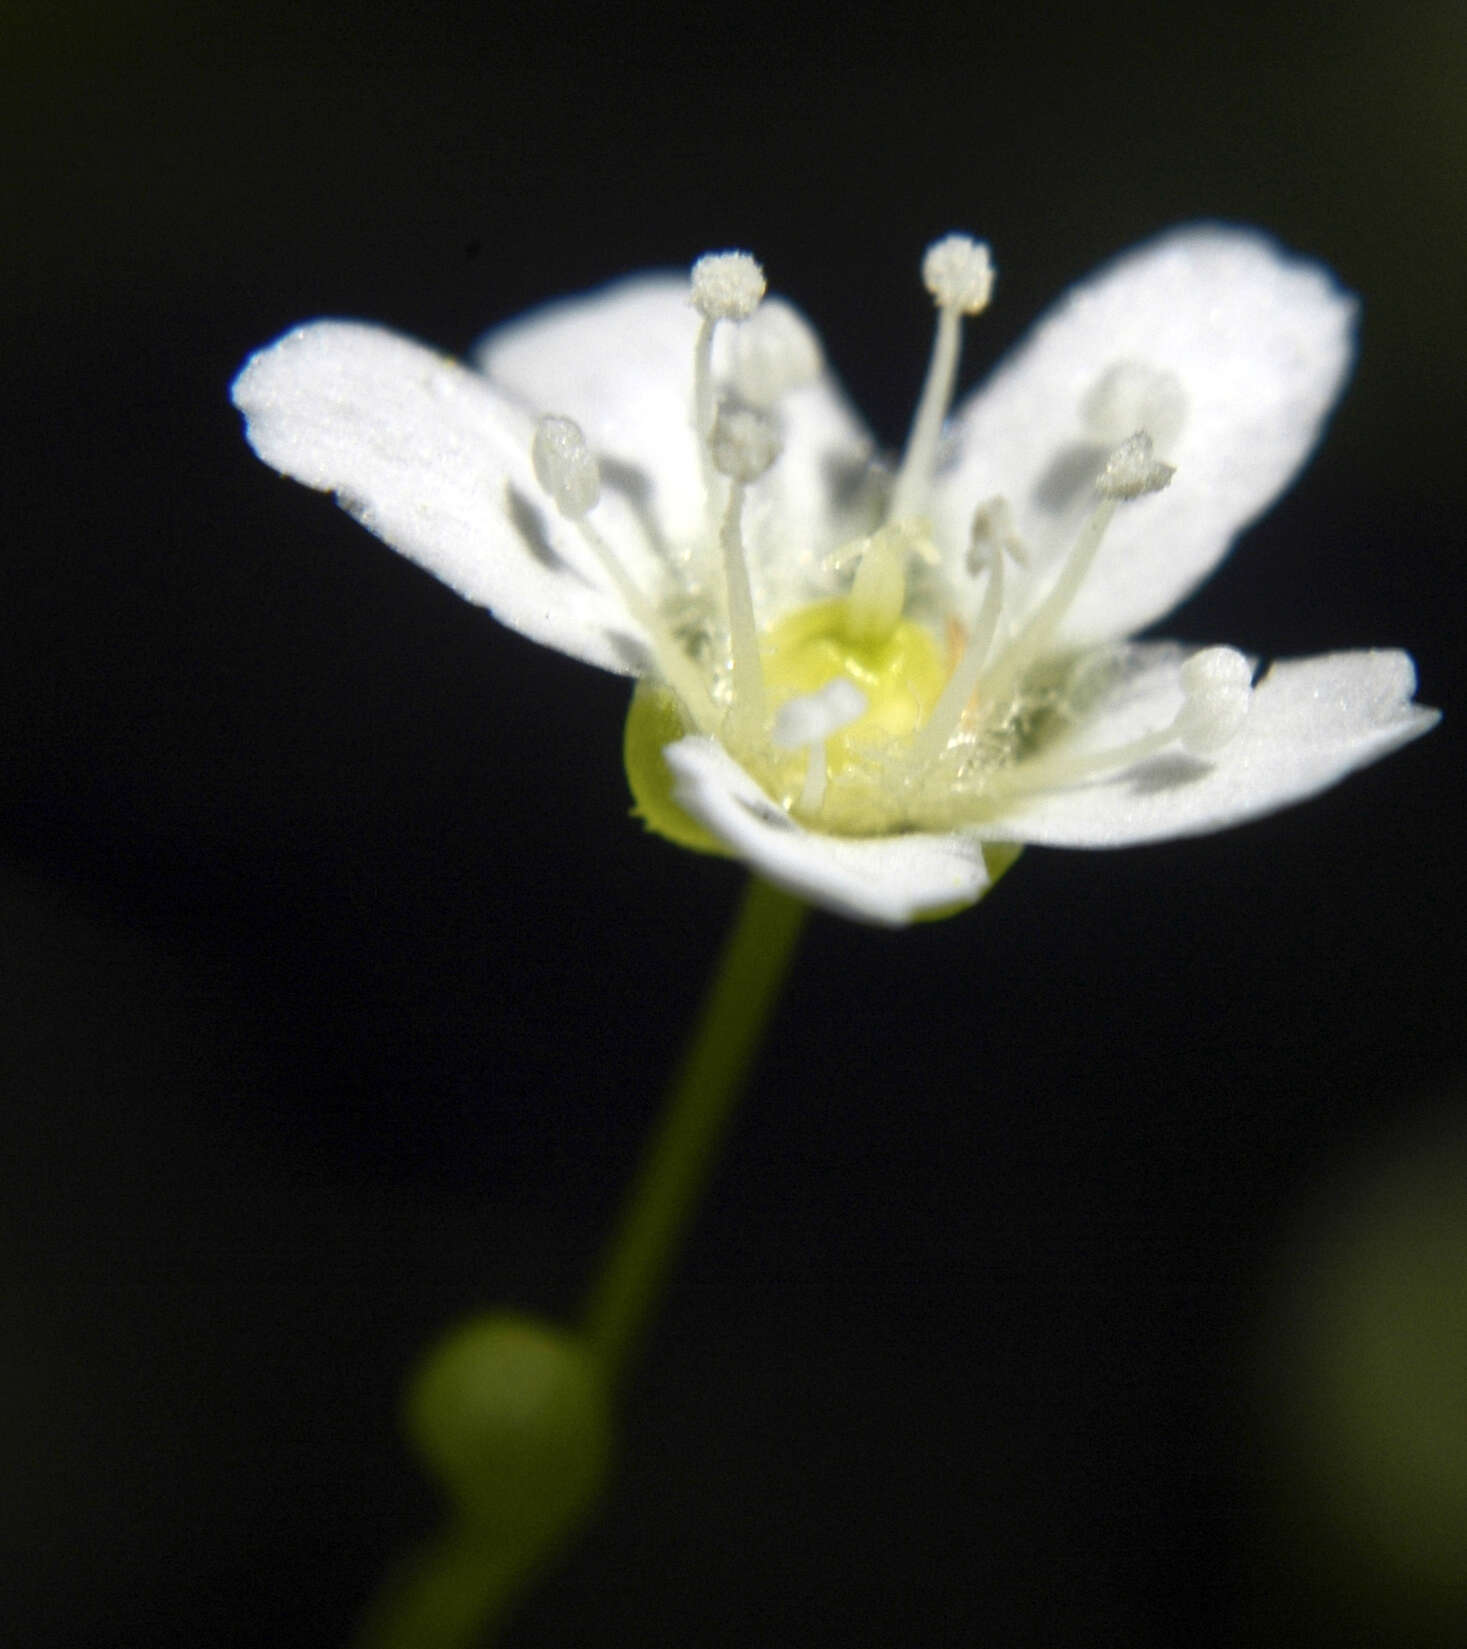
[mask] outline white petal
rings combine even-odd
[[[941,533],[954,554],[965,544],[972,509],[997,493],[1007,496],[1034,560],[1027,596],[1018,574],[1014,590],[1021,606],[1033,603],[1094,500],[1089,483],[1104,456],[1104,443],[1082,415],[1083,402],[1112,366],[1134,363],[1176,376],[1187,408],[1178,436],[1156,428],[1157,457],[1177,467],[1169,488],[1121,507],[1093,569],[1063,625],[1062,642],[1087,643],[1130,635],[1169,610],[1213,569],[1237,534],[1289,484],[1314,446],[1352,365],[1355,303],[1320,266],[1288,257],[1257,232],[1206,225],[1173,231],[1116,260],[1066,295],[961,411],[955,424],[958,460],[939,480],[937,512]]]
[[[778,807],[723,748],[711,739],[687,737],[667,747],[663,754],[675,778],[675,793],[681,806],[766,880],[829,911],[860,921],[891,926],[903,926],[927,914],[971,904],[990,883],[980,843],[964,836],[923,834],[853,840],[807,832]]]
[[[1411,703],[1417,680],[1410,656],[1396,650],[1331,654],[1274,664],[1255,689],[1246,719],[1236,736],[1208,763],[1178,752],[1159,755],[1122,774],[1038,795],[981,828],[988,839],[1071,847],[1115,847],[1214,831],[1276,810],[1314,794],[1426,732],[1440,719],[1438,713]],[[1098,711],[1075,744],[1076,749],[1105,749],[1166,723],[1182,699],[1176,677],[1183,655],[1169,648],[1156,648],[1146,667]]]
[[[479,376],[406,337],[356,322],[321,321],[295,329],[252,357],[232,384],[232,398],[246,416],[248,440],[264,462],[311,487],[336,492],[339,502],[375,534],[511,627],[539,642],[621,674],[639,674],[646,648],[641,633],[575,530],[562,520],[535,480],[530,457],[534,423]],[[625,521],[610,520],[607,533],[635,549],[638,539]]]
[[[475,364],[534,413],[563,414],[576,420],[603,461],[603,480],[642,489],[668,542],[676,548],[710,540],[705,479],[691,420],[694,343],[699,323],[685,276],[663,275],[622,280],[587,296],[551,303],[487,334],[474,350]],[[782,583],[833,549],[843,533],[841,479],[864,470],[871,442],[832,375],[822,369],[814,381],[785,393],[773,410],[782,440],[782,456],[750,492],[743,525],[758,582],[762,568]],[[715,332],[714,373],[716,389],[728,389],[736,326],[725,322]],[[773,298],[766,302],[781,305],[791,325],[803,328],[815,359],[821,358],[813,330],[793,307]]]

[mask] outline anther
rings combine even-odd
[[[1174,734],[1189,753],[1206,757],[1222,749],[1237,733],[1251,708],[1253,667],[1243,654],[1232,648],[1218,646],[1201,650],[1184,663],[1179,674],[1185,698],[1174,724]]]
[[[939,310],[932,356],[900,470],[893,491],[889,513],[891,519],[924,512],[934,470],[941,429],[951,403],[959,356],[961,316],[975,314],[987,306],[995,277],[987,245],[957,233],[932,244],[923,258],[923,279]]]
[[[1175,473],[1175,467],[1154,459],[1152,438],[1145,429],[1137,431],[1119,445],[1111,455],[1095,484],[1097,493],[1105,500],[1131,500],[1166,488]]]
[[[770,421],[751,409],[720,407],[708,439],[708,452],[715,467],[732,481],[720,533],[723,554],[730,637],[733,701],[730,709],[728,735],[736,743],[756,740],[764,715],[763,680],[750,578],[740,530],[745,487],[767,470],[779,451],[777,436]]]
[[[1022,567],[1027,567],[1029,560],[1027,547],[1017,531],[1011,507],[1003,496],[994,496],[977,507],[971,520],[966,565],[969,574],[975,576],[990,567],[999,556],[1006,556]]]
[[[707,253],[696,261],[691,270],[691,302],[707,322],[725,319],[743,320],[753,314],[766,290],[766,280],[762,267],[752,255],[742,252]]]
[[[983,677],[979,688],[991,704],[1004,697],[1022,672],[1048,647],[1089,572],[1119,504],[1165,488],[1175,472],[1173,467],[1155,460],[1149,435],[1143,429],[1124,441],[1111,455],[1095,484],[1100,501],[1083,523],[1073,545],[1049,591]]]
[[[537,424],[532,443],[532,462],[537,480],[566,518],[576,521],[586,516],[598,501],[600,488],[599,466],[578,425],[568,418],[546,415]]]
[[[1252,666],[1246,657],[1235,649],[1220,646],[1203,649],[1186,660],[1179,672],[1184,704],[1169,724],[1112,748],[1075,754],[1060,750],[1031,759],[1012,770],[1003,787],[1014,794],[1074,784],[1099,775],[1123,772],[1179,743],[1187,753],[1205,760],[1217,754],[1239,731],[1250,709],[1252,694]]]
[[[963,234],[951,234],[929,246],[924,256],[922,271],[924,284],[942,310],[952,309],[966,315],[976,314],[986,307],[990,299],[994,280],[994,272],[988,245]]]
[[[741,484],[747,485],[762,476],[779,454],[780,444],[777,432],[769,419],[753,409],[725,405],[718,408],[709,440],[710,455],[715,467],[720,473]]]
[[[720,320],[744,320],[755,312],[767,288],[763,269],[749,253],[731,251],[706,254],[695,262],[690,273],[690,302],[702,317],[694,347],[694,428],[701,442],[706,442],[712,426],[714,414],[711,359],[714,329]]]
[[[717,725],[717,713],[706,687],[691,659],[675,640],[649,598],[637,586],[588,517],[600,497],[600,468],[579,426],[572,419],[550,415],[538,420],[530,448],[535,477],[564,517],[574,523],[626,607],[647,636],[658,671],[681,700],[698,729],[711,733]]]

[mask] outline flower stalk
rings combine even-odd
[[[584,1334],[610,1385],[620,1384],[642,1341],[719,1146],[791,964],[807,910],[805,904],[756,877],[751,876],[684,1056],[667,1093],[664,1109],[589,1296],[584,1315]]]

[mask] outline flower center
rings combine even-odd
[[[856,694],[848,701],[855,713],[820,735],[735,752],[776,801],[796,815],[813,814],[810,822],[841,834],[877,834],[901,827],[900,809],[888,778],[892,756],[931,712],[949,672],[928,629],[899,613],[884,633],[873,631],[857,599],[848,595],[799,608],[776,623],[763,639],[761,654],[770,698],[782,710],[803,706],[842,682]],[[813,770],[822,773],[819,787],[808,784]]]
[[[1097,501],[1041,595],[1016,615],[1005,604],[1005,565],[1028,560],[1005,500],[982,501],[973,515],[966,565],[972,597],[936,550],[926,518],[941,429],[952,399],[962,318],[985,307],[994,280],[986,246],[954,235],[929,249],[922,272],[939,311],[931,364],[882,526],[828,558],[827,570],[850,576],[845,594],[818,597],[772,619],[758,611],[743,526],[745,498],[780,455],[777,400],[819,371],[818,348],[791,310],[760,309],[764,271],[745,253],[711,254],[694,265],[691,301],[701,317],[695,341],[690,411],[707,501],[707,525],[682,588],[656,594],[639,588],[589,519],[599,496],[599,467],[576,426],[565,418],[542,418],[534,443],[535,472],[563,515],[579,529],[643,633],[651,656],[628,715],[624,753],[638,811],[653,829],[685,845],[720,851],[719,844],[677,806],[662,751],[689,732],[718,740],[782,810],[810,828],[841,835],[868,836],[976,825],[1022,796],[1117,771],[1171,746],[1207,756],[1233,735],[1248,710],[1252,666],[1230,649],[1208,649],[1181,668],[1181,701],[1170,723],[1109,748],[1075,749],[1065,735],[1125,656],[1057,653],[1056,640],[1118,507],[1168,484],[1172,470],[1156,460],[1145,428],[1125,429],[1134,417],[1175,434],[1186,408],[1177,380],[1132,362],[1113,367],[1094,387],[1080,409],[1086,424],[1113,449],[1096,482]],[[742,324],[731,398],[721,399],[713,375],[715,329],[724,321]],[[773,545],[795,557],[805,547]]]

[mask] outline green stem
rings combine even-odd
[[[671,1269],[678,1241],[689,1221],[790,964],[806,911],[805,904],[756,878],[751,878],[682,1062],[669,1087],[661,1120],[647,1151],[586,1307],[585,1332],[591,1350],[600,1360],[609,1384],[615,1383],[632,1358]]]

